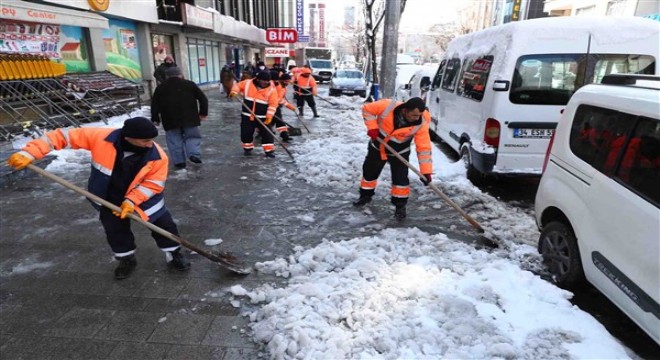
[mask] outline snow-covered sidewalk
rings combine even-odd
[[[276,359],[478,359],[629,358],[627,351],[595,318],[569,303],[571,294],[554,286],[521,267],[521,259],[537,256],[533,245],[539,236],[532,215],[483,193],[465,178],[462,164],[450,162],[439,150],[434,149],[434,179],[451,191],[458,203],[478,202],[481,206],[469,212],[502,241],[503,249],[488,252],[449,238],[444,234],[429,234],[414,228],[385,229],[373,235],[341,240],[328,233],[328,240],[313,248],[298,248],[292,256],[258,264],[259,271],[287,278],[289,283],[283,287],[265,285],[252,289],[237,285],[225,290],[232,294],[234,301],[250,319],[254,339],[267,345],[270,357]],[[296,163],[301,171],[297,174],[289,174],[282,170],[276,175],[284,181],[291,176],[328,187],[347,201],[357,195],[356,188],[367,143],[358,99],[341,98],[332,100],[354,111],[323,109],[328,128],[296,146]],[[415,206],[415,201],[431,196],[411,172],[411,185],[420,198],[411,200],[410,206]],[[389,169],[386,165],[376,195],[387,198],[389,185]],[[413,150],[412,165],[418,164]]]

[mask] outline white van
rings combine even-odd
[[[660,77],[618,74],[606,76],[601,83],[584,86],[571,98],[551,140],[535,202],[536,221],[541,231],[538,247],[553,282],[566,289],[581,288],[585,278],[622,310],[656,341],[660,342]]]
[[[629,17],[557,17],[513,22],[456,38],[450,43],[433,82],[426,102],[432,115],[431,130],[460,154],[466,164],[469,178],[476,182],[485,174],[522,175],[540,174],[544,155],[562,109],[576,90],[587,83],[599,83],[605,74],[614,73],[659,74],[660,40],[658,22],[648,19]]]

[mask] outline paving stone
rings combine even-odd
[[[216,346],[223,346],[230,347],[236,344],[244,343],[249,344],[251,339],[245,334],[250,330],[247,318],[240,316],[217,316],[214,320],[206,336],[202,342],[203,345]]]
[[[109,360],[125,360],[129,359],[150,360],[164,359],[172,346],[171,344],[144,343],[128,342],[121,342],[116,346],[112,352],[107,358]]]
[[[193,346],[173,345],[165,358],[167,360],[189,360],[193,359],[198,360],[222,360],[225,356],[225,350],[219,347],[201,346]]]
[[[166,315],[166,320],[159,323],[154,332],[148,340],[150,342],[196,345],[199,345],[204,338],[213,320],[213,316],[182,313],[170,313]]]
[[[61,308],[51,305],[35,306],[8,305],[10,306],[0,308],[0,332],[4,334],[23,335],[29,336],[43,334],[47,329],[57,326],[58,321],[64,314],[68,312],[68,308]]]
[[[187,284],[190,280],[186,277],[171,277],[168,276],[164,277],[152,277],[146,278],[142,285],[138,290],[134,292],[133,296],[139,297],[160,298],[175,298]]]
[[[239,310],[235,308],[225,299],[209,299],[205,301],[182,298],[175,299],[153,299],[146,307],[144,311],[172,313],[188,313],[204,315],[214,315],[235,316],[239,314]]]
[[[114,314],[109,323],[97,332],[94,337],[101,339],[132,341],[145,341],[154,331],[160,320],[165,317],[165,313],[142,312],[132,311],[119,311]]]
[[[109,310],[101,310],[77,308],[73,308],[55,322],[51,324],[45,334],[50,336],[69,337],[90,338],[114,317],[115,311]]]

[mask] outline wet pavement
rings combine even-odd
[[[283,280],[255,272],[246,276],[233,275],[200,255],[191,254],[192,268],[188,273],[176,273],[167,269],[164,257],[145,228],[133,223],[137,239],[137,270],[129,279],[118,281],[113,278],[114,261],[96,213],[82,197],[47,179],[33,175],[16,177],[14,182],[0,188],[0,353],[4,359],[252,359],[264,356],[261,345],[251,341],[247,319],[229,301],[229,295],[217,295],[237,283],[249,288]],[[403,224],[394,220],[392,206],[384,198],[373,202],[365,219],[355,220],[361,213],[349,204],[358,191],[339,195],[326,187],[313,185],[291,175],[301,171],[280,149],[276,159],[266,159],[258,148],[251,157],[244,157],[239,140],[239,106],[213,89],[207,92],[210,100],[210,116],[203,124],[203,165],[188,164],[187,170],[170,172],[165,194],[166,202],[178,225],[183,238],[208,249],[230,251],[249,264],[290,255],[296,246],[310,247],[324,240],[341,240],[370,234],[391,226],[414,226],[431,233],[443,231],[449,235],[469,242],[478,240],[472,229],[447,206],[440,208],[431,216],[420,207],[409,207],[409,217]],[[56,174],[84,188],[89,173],[85,164],[82,170]],[[322,118],[305,121],[315,136],[322,136],[323,129],[331,126],[333,119]],[[219,246],[205,246],[206,239],[223,239]],[[296,155],[296,142],[306,141],[305,135],[297,138],[289,148]],[[165,145],[163,134],[157,141]]]

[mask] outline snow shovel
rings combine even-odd
[[[161,234],[169,239],[178,243],[182,246],[196,252],[232,272],[242,275],[246,275],[251,273],[251,269],[243,264],[234,256],[226,252],[218,253],[211,253],[186,240],[142,219],[140,216],[130,213],[129,218],[157,233]],[[51,173],[32,164],[28,164],[27,168],[62,185],[94,202],[98,203],[111,210],[121,212],[119,207],[69,182]]]
[[[342,110],[351,110],[348,108],[343,107],[336,103],[331,101],[324,97],[319,95],[314,96],[336,107],[337,109]],[[304,91],[305,91],[305,95],[313,95],[312,93],[305,89],[300,89]]]
[[[273,117],[280,121],[287,126],[287,131],[290,136],[300,136],[303,134],[302,133],[301,129],[293,126],[285,121],[281,118],[278,116],[276,115]]]
[[[248,110],[254,117],[254,119],[260,123],[265,129],[267,131],[272,135],[274,140],[278,142],[291,158],[293,160],[295,160],[292,154],[286,147],[275,135],[269,127],[265,125],[247,105],[239,98],[238,97],[239,97],[243,98],[239,95],[236,99],[240,102],[244,109]]]
[[[483,234],[485,231],[478,222],[471,217],[438,188],[432,182],[427,185],[448,204],[451,206],[463,216],[478,232]],[[378,142],[380,142],[387,150],[421,178],[426,178],[418,169],[413,166],[407,161],[397,152],[390,146],[380,138],[377,138]]]

